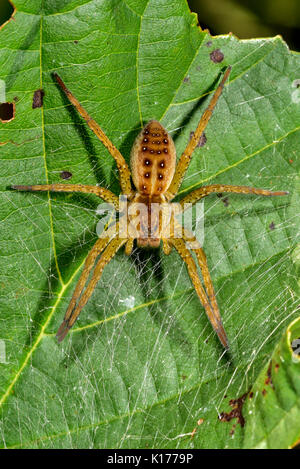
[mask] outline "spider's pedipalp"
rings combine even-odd
[[[144,128],[137,137],[133,145],[131,152],[131,162],[132,178],[135,186],[140,194],[150,196],[158,196],[166,192],[174,175],[176,162],[176,149],[172,138],[165,129],[158,121],[151,120]]]

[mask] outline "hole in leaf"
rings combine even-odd
[[[0,3],[0,27],[10,19],[11,19],[13,14],[15,10],[14,6],[12,4],[9,0],[2,0]]]
[[[7,102],[0,104],[0,121],[4,123],[12,121],[15,117],[15,103]]]

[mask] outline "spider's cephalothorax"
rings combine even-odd
[[[176,165],[176,154],[174,142],[168,133],[158,121],[153,120],[148,123],[135,140],[131,154],[132,178],[135,188],[131,185],[131,173],[123,156],[111,142],[97,123],[93,120],[66,86],[58,75],[54,74],[58,84],[89,126],[109,151],[115,160],[118,168],[122,195],[129,201],[124,214],[121,202],[117,196],[104,187],[75,184],[15,185],[11,188],[21,191],[51,191],[92,193],[112,204],[120,213],[120,219],[101,234],[86,258],[85,265],[70,302],[63,321],[57,333],[58,341],[62,340],[74,323],[93,292],[105,266],[120,248],[125,244],[125,254],[130,255],[135,239],[140,247],[158,247],[162,240],[164,253],[169,254],[173,246],[186,264],[187,270],[197,294],[214,329],[224,347],[228,348],[228,342],[221,318],[204,252],[201,246],[192,233],[178,223],[175,217],[174,204],[170,203],[177,194],[193,153],[205,129],[230,73],[231,67],[228,67],[207,108],[204,112],[195,131]],[[288,194],[282,191],[273,191],[244,186],[214,184],[198,188],[181,199],[176,206],[176,213],[185,211],[186,204],[193,204],[211,193],[229,192],[270,196],[280,196]],[[201,270],[204,287],[201,282],[195,259]],[[126,230],[122,223],[125,219]]]

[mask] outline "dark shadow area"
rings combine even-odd
[[[199,24],[202,29],[208,29],[213,36],[221,34],[227,34],[231,32],[241,39],[261,37],[271,37],[280,34],[292,50],[300,51],[300,5],[299,0],[288,0],[274,4],[274,0],[188,0],[189,7],[193,12],[197,13]]]
[[[24,62],[27,54],[24,54],[24,50],[28,50],[31,46],[34,41],[36,36],[40,31],[40,21],[36,20],[32,27],[28,32],[27,36],[25,37],[23,42],[18,46],[18,52],[14,56],[15,58],[13,62],[11,62],[11,68],[7,75],[5,79],[6,86],[6,90],[9,91],[12,87],[20,72],[23,71]]]
[[[12,4],[9,0],[0,0],[0,27],[7,21],[10,19],[14,11],[14,8]]]

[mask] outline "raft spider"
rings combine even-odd
[[[131,254],[135,239],[138,246],[157,248],[162,241],[164,254],[168,255],[174,247],[185,263],[192,283],[209,319],[223,346],[228,349],[228,340],[222,322],[204,251],[194,236],[176,221],[171,202],[177,194],[191,160],[192,155],[207,125],[231,71],[231,67],[228,67],[207,108],[200,119],[197,128],[176,165],[176,152],[174,143],[170,135],[158,121],[152,120],[145,126],[137,137],[131,151],[131,172],[121,153],[111,142],[100,127],[88,114],[57,74],[53,74],[57,83],[94,133],[108,150],[116,162],[119,173],[121,191],[128,201],[128,208],[125,216],[131,227],[133,208],[137,204],[147,207],[146,213],[140,217],[139,224],[127,231],[125,236],[119,232],[119,221],[102,233],[88,254],[84,267],[68,307],[63,321],[57,333],[58,342],[62,341],[92,294],[100,278],[104,268],[124,244],[127,256]],[[215,184],[197,188],[179,201],[179,210],[184,211],[185,204],[193,204],[210,194],[227,192],[268,196],[279,196],[288,194],[283,191],[274,192],[267,190],[244,186]],[[82,192],[95,194],[105,201],[114,205],[116,210],[120,210],[120,199],[109,190],[103,187],[75,184],[49,184],[47,185],[13,185],[13,189],[21,191],[39,191]],[[171,218],[167,226],[163,226],[161,212],[170,207]],[[189,248],[189,241],[193,241],[193,250],[201,271],[204,287],[198,274],[196,263]],[[131,175],[133,181],[135,188],[131,182]]]

